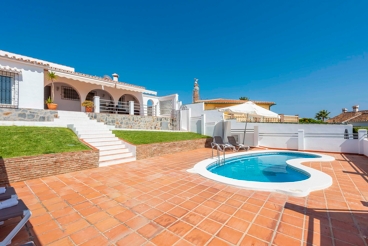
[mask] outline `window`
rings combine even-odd
[[[0,104],[12,104],[12,77],[6,76],[2,76],[4,75],[0,74]]]
[[[80,99],[78,94],[77,91],[75,91],[72,87],[62,86],[61,87],[61,99],[68,100],[72,100],[79,101]]]

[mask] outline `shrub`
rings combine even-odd
[[[89,100],[85,100],[81,105],[88,108],[93,108],[94,107],[94,103],[93,102]]]
[[[353,127],[353,133],[358,133],[358,130],[361,129],[366,129],[368,132],[368,126],[366,127]]]
[[[299,123],[305,123],[320,124],[327,124],[327,123],[321,120],[317,120],[312,118],[300,118],[299,121]]]

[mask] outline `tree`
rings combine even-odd
[[[240,97],[239,100],[244,100],[248,101],[250,99],[247,97]]]
[[[330,118],[329,115],[331,113],[326,110],[322,110],[320,111],[317,113],[316,112],[315,118],[318,120],[326,121],[324,120]]]
[[[54,80],[58,78],[56,74],[54,73],[56,72],[48,71],[48,80],[50,80],[52,84],[51,87],[51,99],[53,103],[54,101]]]

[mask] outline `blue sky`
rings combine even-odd
[[[77,71],[100,76],[117,72],[121,81],[144,86],[148,89],[158,91],[159,95],[178,93],[183,103],[191,103],[193,78],[199,78],[201,99],[224,97],[237,99],[242,95],[254,100],[274,101],[278,105],[271,107],[274,112],[288,114],[298,114],[302,117],[314,117],[315,113],[323,109],[330,111],[332,116],[341,113],[341,108],[346,107],[350,110],[352,105],[359,104],[361,109],[368,109],[367,87],[368,83],[368,1],[270,1],[109,1],[42,1],[8,1],[2,13],[2,27],[0,31],[0,49],[75,67]]]

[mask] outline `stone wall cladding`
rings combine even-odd
[[[0,121],[37,121],[41,122],[50,121],[54,121],[54,118],[58,116],[58,112],[53,110],[35,109],[24,109],[26,108],[18,109],[4,108],[0,108]]]
[[[138,129],[159,130],[172,130],[172,122],[170,117],[165,117],[143,116],[128,115],[120,114],[116,114],[94,113],[88,113],[89,119],[95,119],[99,122],[104,122],[104,124],[109,125],[115,126],[116,128],[131,129]]]
[[[0,185],[21,181],[66,173],[99,167],[99,151],[95,149],[92,150],[74,152],[69,152],[53,154],[49,154],[34,156],[21,157],[0,159]]]
[[[208,138],[206,139],[186,140],[182,141],[162,143],[147,144],[139,145],[136,146],[136,156],[137,160],[158,156],[191,150],[202,148],[210,148],[212,140],[212,138]]]

